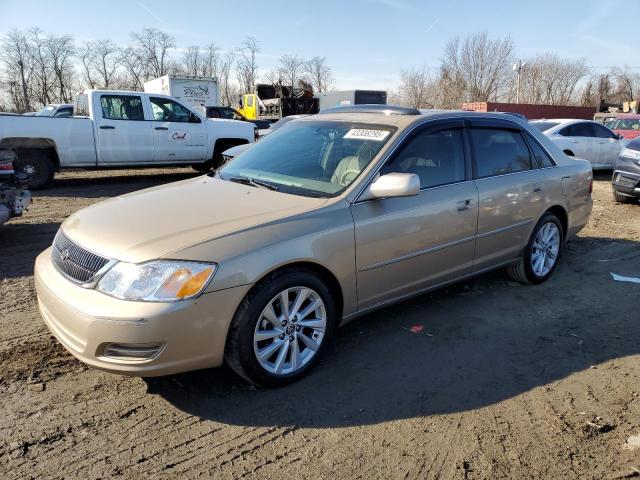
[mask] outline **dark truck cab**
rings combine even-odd
[[[207,118],[218,118],[236,120],[248,122],[255,124],[258,129],[265,129],[270,128],[271,122],[267,120],[250,120],[245,117],[235,109],[231,107],[213,106],[202,107]]]

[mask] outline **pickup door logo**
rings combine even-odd
[[[170,132],[168,135],[169,140],[173,142],[185,142],[191,139],[191,135],[189,132],[181,130],[177,130]]]

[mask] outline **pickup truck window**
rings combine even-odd
[[[129,120],[142,121],[144,120],[144,116],[141,98],[137,96],[119,95],[102,95],[100,99],[103,117],[107,119],[118,120]]]
[[[150,99],[153,115],[155,121],[178,122],[184,122],[186,123],[190,121],[190,111],[175,101],[166,98],[150,97]]]

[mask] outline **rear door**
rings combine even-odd
[[[478,227],[474,263],[474,270],[479,271],[499,265],[516,258],[525,246],[534,225],[545,207],[545,188],[546,178],[533,158],[519,125],[508,121],[487,119],[470,119],[469,138],[473,156],[475,181],[479,196],[479,208]]]
[[[577,157],[585,159],[591,162],[598,162],[599,154],[593,131],[589,122],[579,122],[570,125],[558,131],[558,135],[565,137],[562,148],[564,150],[570,150]]]
[[[461,277],[471,272],[478,212],[478,192],[472,179],[464,139],[464,121],[456,120],[423,127],[410,136],[381,169],[380,174],[397,173],[414,173],[420,177],[421,189],[418,195],[404,198],[387,198],[356,202],[351,206],[355,224],[358,307],[365,308]]]
[[[169,98],[149,96],[153,119],[153,139],[155,147],[154,161],[160,163],[184,162],[205,160],[207,153],[207,147],[206,143],[207,135],[206,126],[202,120],[181,104]]]
[[[594,136],[598,151],[600,160],[599,163],[613,167],[623,147],[623,140],[619,139],[611,130],[604,126],[596,123],[591,124],[594,131]]]
[[[97,137],[98,165],[131,164],[139,164],[153,161],[154,155],[154,146],[151,122],[145,121],[143,103],[140,95],[120,93],[114,93],[96,94],[94,108]]]

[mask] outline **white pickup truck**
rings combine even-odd
[[[253,142],[257,136],[257,128],[251,123],[232,120],[208,119],[166,95],[124,91],[90,90],[78,95],[74,102],[74,117],[60,118],[33,116],[0,115],[0,149],[13,150],[17,157],[15,170],[28,172],[32,176],[31,189],[41,188],[50,183],[56,171],[69,168],[93,169],[189,165],[202,172],[221,165],[222,152],[233,146]]]

